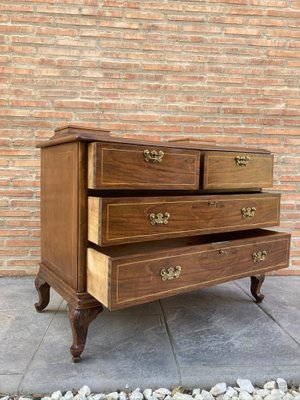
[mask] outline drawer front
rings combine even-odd
[[[194,190],[199,189],[200,157],[200,152],[192,150],[186,150],[135,145],[92,143],[89,145],[88,158],[88,187],[91,189],[137,189],[150,190],[154,189],[177,190]]]
[[[89,197],[89,205],[88,239],[94,243],[104,246],[116,244],[135,242],[201,234],[275,226],[279,224],[280,194],[257,193],[256,194],[236,195],[201,196],[185,196],[180,198],[176,197],[152,198],[103,198]]]
[[[130,305],[142,303],[207,286],[247,276],[263,273],[288,266],[289,254],[289,234],[276,234],[270,237],[252,238],[207,245],[197,245],[192,247],[171,250],[167,253],[153,251],[152,255],[143,256],[116,258],[110,258],[111,267],[106,272],[110,277],[109,286],[104,297],[100,295],[98,300],[106,303],[109,308],[113,309],[122,308]],[[97,286],[94,281],[94,290],[91,294],[97,298],[98,294]],[[97,251],[93,249],[88,249],[91,254]],[[100,282],[98,290],[102,290],[102,282]],[[89,279],[93,282],[93,273]],[[88,260],[92,258],[89,254]]]
[[[203,184],[203,189],[224,189],[255,188],[272,187],[273,183],[273,156],[269,154],[242,153],[238,152],[226,152],[208,151],[204,153]]]

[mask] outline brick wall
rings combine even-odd
[[[106,128],[117,134],[150,135],[156,138],[186,135],[192,135],[219,143],[268,148],[276,154],[275,177],[275,189],[282,192],[282,229],[293,233],[292,254],[290,273],[300,272],[300,127],[300,56],[300,3],[296,0],[140,0],[132,1],[110,0],[34,0],[14,1],[0,0],[0,192],[0,274],[29,274],[35,272],[39,257],[39,151],[34,148],[37,141],[48,139],[55,127],[73,122]]]

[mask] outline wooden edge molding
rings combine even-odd
[[[76,309],[87,309],[97,307],[99,307],[99,302],[87,292],[78,292],[73,289],[48,268],[45,264],[41,263],[39,273],[40,277],[42,278],[67,301],[67,303]]]

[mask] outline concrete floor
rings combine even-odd
[[[254,304],[249,294],[249,279],[244,279],[116,312],[104,311],[90,326],[87,342],[81,363],[72,364],[69,351],[71,336],[65,303],[53,290],[50,304],[44,312],[38,314],[32,306],[37,299],[33,278],[0,278],[0,393],[47,393],[58,389],[63,390],[77,389],[86,384],[95,392],[111,391],[119,389],[170,387],[181,385],[188,387],[208,388],[221,380],[233,385],[237,378],[250,378],[254,384],[263,384],[267,379],[281,377],[290,382],[300,383],[300,277],[267,277],[262,289],[266,297],[261,305]]]

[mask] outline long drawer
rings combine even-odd
[[[166,197],[143,197],[111,198],[89,197],[88,202],[88,240],[100,246],[162,239],[166,238],[188,236],[211,233],[232,231],[274,226],[279,225],[280,195],[271,193],[248,193],[250,194],[232,195],[198,196]]]
[[[167,147],[117,144],[90,143],[88,153],[88,187],[91,189],[136,189],[151,190],[155,189],[170,190],[195,190],[199,189],[200,160],[200,152],[195,150],[170,148]]]
[[[274,270],[287,267],[289,258],[290,234],[262,230],[236,232],[227,234],[211,235],[189,238],[183,238],[145,244],[124,245],[116,247],[98,248],[88,248],[87,263],[87,291],[104,305],[112,310],[150,301],[157,299],[243,277],[263,273]]]

